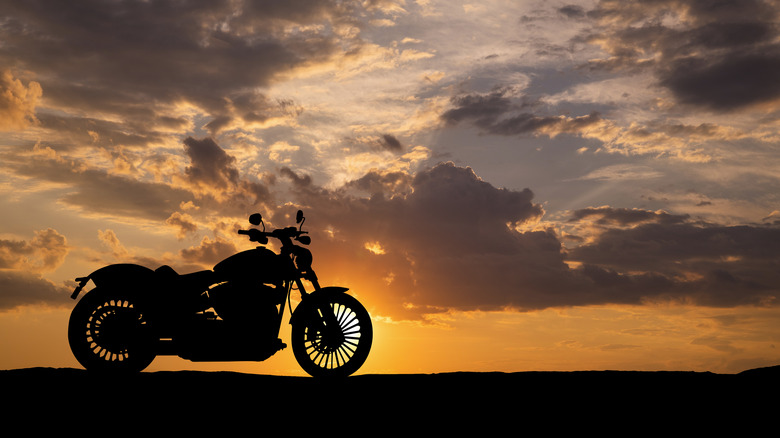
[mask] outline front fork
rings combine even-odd
[[[306,323],[310,329],[307,334],[307,340],[314,341],[313,337],[320,333],[325,337],[326,342],[331,341],[339,344],[343,339],[343,335],[334,311],[327,300],[316,300],[315,305],[311,306],[310,314],[305,317],[310,321]],[[311,294],[306,292],[300,277],[305,278],[311,282],[316,292],[320,290],[321,288],[313,271],[309,271],[296,279],[296,284],[301,295],[302,300],[306,300]]]

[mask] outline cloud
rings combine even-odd
[[[36,231],[34,238],[29,241],[0,239],[0,269],[6,269],[23,270],[33,272],[52,271],[61,265],[70,250],[65,237],[54,229],[49,228],[44,230]]]
[[[301,147],[294,145],[292,145],[285,141],[275,143],[269,147],[269,159],[276,162],[287,162],[292,161],[286,155],[299,151]]]
[[[412,175],[372,172],[338,190],[328,190],[315,186],[312,181],[289,170],[285,173],[297,182],[297,200],[306,209],[307,224],[315,240],[315,266],[323,279],[344,278],[360,295],[377,302],[381,313],[398,318],[421,318],[424,314],[452,309],[463,310],[531,309],[616,303],[638,305],[649,302],[684,302],[708,306],[771,305],[779,290],[780,274],[772,267],[780,253],[770,244],[780,238],[780,228],[754,225],[732,226],[703,223],[683,214],[603,206],[575,210],[567,224],[599,227],[571,248],[562,245],[563,233],[553,229],[519,226],[538,222],[544,213],[529,190],[517,191],[498,188],[480,179],[471,169],[448,163],[442,163]],[[360,189],[370,196],[359,196]],[[365,248],[382,248],[374,252]]]
[[[60,199],[66,204],[83,210],[88,214],[149,219],[165,221],[179,204],[192,199],[192,195],[186,191],[172,187],[164,183],[146,182],[135,178],[113,175],[104,170],[87,167],[86,163],[58,158],[34,157],[17,157],[5,165],[13,166],[9,170],[19,175],[63,185],[67,187]]]
[[[485,94],[473,93],[452,97],[453,107],[442,113],[441,118],[446,124],[453,125],[463,122],[471,122],[485,133],[510,136],[523,134],[555,136],[565,133],[579,135],[587,132],[591,129],[603,126],[605,122],[597,112],[592,112],[587,115],[575,117],[560,115],[541,116],[525,111],[526,104],[522,102],[518,103],[508,94],[509,90],[490,91]]]
[[[715,3],[696,0],[667,0],[645,3],[601,1],[587,14],[596,20],[597,25],[586,39],[600,46],[611,56],[591,61],[589,66],[599,69],[631,71],[652,71],[658,79],[658,84],[669,90],[679,103],[688,104],[717,111],[732,111],[755,105],[769,103],[780,99],[780,88],[771,72],[776,70],[780,62],[780,47],[776,43],[780,30],[776,25],[780,9],[774,2],[730,0]]]
[[[237,186],[239,173],[234,164],[236,159],[230,156],[211,138],[206,138],[199,140],[189,137],[184,140],[185,152],[190,160],[190,165],[185,168],[185,174],[189,177],[189,181],[198,187],[204,187],[222,190]]]
[[[28,305],[66,306],[73,303],[70,299],[71,288],[56,284],[42,277],[36,273],[13,271],[0,270],[0,312]]]
[[[144,173],[140,171],[125,175],[117,173],[114,165],[108,169],[101,168],[91,157],[80,157],[72,158],[46,147],[35,147],[29,152],[8,152],[3,155],[3,168],[9,172],[39,182],[41,191],[59,189],[57,196],[58,200],[89,215],[140,220],[149,220],[164,223],[169,219],[174,220],[180,207],[196,200],[204,213],[219,213],[228,215],[232,212],[245,212],[272,201],[273,197],[265,184],[248,176],[242,178],[235,164],[236,159],[228,154],[211,138],[197,140],[189,137],[183,147],[190,164],[185,165],[160,158],[160,163],[154,164],[155,157],[151,157],[144,162],[144,168],[151,164],[154,178],[146,178]]]
[[[383,172],[374,170],[355,180],[349,181],[345,184],[345,188],[352,188],[372,196],[393,197],[398,195],[405,196],[409,194],[412,190],[412,176],[405,172],[401,171],[387,171]]]
[[[318,239],[327,239],[328,257],[315,255],[315,264],[334,277],[350,277],[344,269],[357,272],[376,276],[375,283],[365,279],[364,286],[372,288],[371,295],[386,303],[382,311],[398,316],[406,316],[449,308],[478,309],[496,309],[511,305],[529,306],[522,296],[540,293],[544,277],[555,278],[550,272],[566,270],[555,235],[545,232],[517,234],[513,225],[537,220],[543,213],[541,206],[532,202],[534,194],[528,189],[518,191],[498,188],[482,180],[469,168],[443,163],[411,175],[373,172],[347,186],[351,189],[365,189],[372,195],[368,198],[352,195],[342,190],[325,190],[308,183],[299,185],[298,196],[306,211],[314,234]],[[366,245],[382,249],[381,254],[365,251]],[[289,174],[299,182],[306,177]]]
[[[662,211],[650,211],[639,209],[614,208],[606,206],[602,207],[591,207],[577,210],[573,212],[569,221],[574,222],[595,217],[597,218],[596,222],[600,224],[606,224],[624,226],[650,222],[668,224],[685,222],[689,219],[689,215],[675,215]]]
[[[381,143],[383,147],[389,150],[394,151],[400,151],[404,149],[400,141],[394,136],[390,134],[383,134]]]
[[[30,240],[0,239],[0,311],[8,310],[21,306],[34,304],[57,305],[67,304],[68,290],[65,286],[56,284],[44,278],[43,273],[57,269],[64,261],[70,250],[66,238],[54,229],[37,230],[34,237]]]
[[[0,32],[0,65],[12,66],[37,77],[25,90],[14,80],[14,108],[28,119],[42,88],[46,92],[46,107],[82,114],[101,114],[107,119],[121,119],[144,126],[175,120],[169,116],[181,104],[191,105],[211,116],[207,126],[213,134],[236,123],[257,123],[280,115],[279,106],[259,90],[273,83],[280,75],[330,62],[365,44],[356,35],[343,32],[347,28],[359,29],[352,16],[363,9],[358,5],[343,5],[339,2],[299,0],[282,3],[242,1],[120,2],[91,1],[82,9],[55,1],[38,0],[0,6],[0,15],[4,17]],[[4,72],[3,89],[10,80]]]
[[[589,127],[600,125],[603,121],[600,115],[595,112],[586,115],[577,117],[557,116],[539,116],[529,113],[520,114],[497,122],[491,127],[490,132],[503,135],[515,135],[527,133],[541,133],[553,137],[560,134],[567,133],[576,135],[586,131]]]
[[[551,138],[565,134],[586,139],[596,140],[600,145],[596,149],[600,151],[623,154],[650,154],[691,162],[706,162],[719,159],[722,152],[716,147],[706,148],[704,144],[722,141],[732,141],[753,137],[760,140],[765,133],[759,131],[752,133],[728,126],[709,122],[689,124],[669,119],[663,116],[648,120],[632,120],[628,123],[618,120],[622,117],[614,113],[607,117],[595,110],[584,115],[554,114],[562,106],[573,100],[580,107],[605,105],[591,96],[586,99],[576,96],[577,91],[567,91],[556,97],[542,99],[543,102],[530,102],[529,95],[519,94],[508,87],[486,93],[471,92],[451,97],[451,107],[442,112],[440,117],[446,126],[452,127],[461,124],[470,124],[479,129],[482,134],[509,136],[545,136]],[[587,85],[595,89],[587,92],[601,94],[601,87],[609,87],[609,84]],[[551,115],[538,114],[545,108]]]
[[[38,115],[39,127],[56,135],[56,140],[48,140],[47,144],[53,144],[59,150],[64,150],[87,146],[91,146],[108,150],[123,147],[134,148],[151,146],[164,143],[166,135],[154,129],[156,125],[147,126],[143,124],[137,124],[126,121],[105,120],[98,118],[43,113]]]
[[[9,70],[3,70],[0,74],[0,131],[23,129],[32,123],[36,122],[35,113],[35,109],[42,95],[42,90],[40,84],[34,81],[30,81],[26,87],[20,80],[14,78]]]
[[[431,313],[458,310],[542,309],[556,307],[677,301],[707,306],[774,305],[780,274],[775,268],[780,252],[772,243],[780,240],[780,228],[772,224],[731,226],[702,222],[682,214],[602,206],[575,210],[566,225],[598,228],[572,248],[562,244],[563,233],[540,222],[545,212],[530,190],[501,189],[481,179],[472,169],[446,162],[413,173],[373,171],[339,188],[327,189],[316,185],[310,177],[281,168],[280,175],[292,181],[293,198],[287,203],[263,212],[270,227],[287,226],[296,209],[302,206],[307,216],[306,227],[313,237],[314,265],[323,284],[342,284],[349,287],[377,313],[397,319],[420,319]],[[11,287],[27,284],[35,285],[35,295],[22,295],[21,289],[8,289],[5,293],[6,307],[28,303],[59,300],[63,289],[35,273],[58,266],[67,253],[67,242],[55,230],[42,230],[32,240],[2,240],[3,281]],[[155,267],[167,262],[187,271],[208,268],[240,249],[225,237],[203,238],[198,245],[179,251],[178,256],[155,260],[133,255],[110,229],[99,233],[115,259]],[[20,255],[38,262],[18,262]],[[29,266],[39,266],[38,271],[22,272]]]
[[[401,155],[404,151],[404,146],[398,138],[392,134],[386,133],[379,135],[360,135],[344,137],[342,140],[345,145],[350,151],[354,151],[365,154],[371,159],[375,159],[378,154],[386,151]]]
[[[171,216],[166,220],[166,224],[170,225],[178,229],[178,238],[182,239],[189,234],[196,232],[198,228],[192,216],[185,213],[181,213],[177,211],[171,214]]]
[[[594,170],[579,178],[585,180],[642,180],[646,181],[652,179],[664,176],[664,174],[650,167],[630,164],[617,164],[604,167]]]
[[[449,108],[440,113],[445,126],[472,125],[483,134],[524,137],[570,135],[597,142],[590,150],[628,155],[643,154],[701,163],[722,160],[731,153],[726,142],[753,139],[765,143],[774,142],[773,116],[751,120],[767,128],[745,129],[749,110],[773,111],[780,102],[780,90],[771,72],[776,70],[780,52],[777,40],[780,30],[776,25],[779,8],[772,3],[760,1],[726,1],[713,5],[708,2],[673,0],[648,2],[599,1],[589,11],[575,4],[556,8],[558,18],[580,30],[568,40],[573,66],[546,69],[528,66],[525,58],[512,60],[513,67],[527,75],[528,81],[511,81],[502,65],[469,70],[471,77],[463,86],[484,87],[487,81],[495,81],[490,91],[462,91],[452,97]],[[526,38],[528,44],[535,47],[537,39]],[[704,113],[711,119],[702,121]],[[575,56],[574,47],[582,56]]]
[[[94,269],[113,263],[127,263],[138,264],[151,269],[155,269],[163,265],[171,265],[181,272],[189,272],[204,269],[204,265],[202,261],[183,256],[184,251],[180,252],[179,256],[168,253],[157,256],[148,256],[143,254],[144,250],[140,246],[127,247],[122,243],[114,230],[107,229],[105,230],[97,230],[98,238],[106,249],[108,249],[108,254],[104,251],[100,251],[90,256],[88,261],[93,264]]]
[[[568,18],[583,18],[586,14],[585,10],[582,6],[576,5],[566,5],[559,8],[558,12],[562,14]]]
[[[600,215],[602,228],[598,237],[586,244],[571,249],[566,253],[569,259],[586,265],[583,273],[594,280],[595,284],[616,288],[622,284],[639,288],[633,291],[627,287],[622,289],[625,296],[639,295],[646,299],[671,299],[711,306],[760,305],[774,304],[780,290],[780,273],[772,267],[780,255],[780,251],[771,243],[780,238],[780,227],[749,225],[730,226],[697,222],[685,216],[602,207],[574,212],[573,220],[587,219],[592,215]]]
[[[739,51],[724,57],[715,59],[689,58],[672,61],[661,74],[661,84],[671,90],[681,103],[692,104],[717,110],[730,111],[753,105],[772,102],[780,98],[780,85],[773,73],[780,68],[780,45],[751,50],[747,53]]]
[[[297,208],[304,208],[314,240],[315,267],[323,267],[323,283],[347,284],[384,314],[403,319],[454,309],[538,309],[546,307],[679,300],[709,305],[766,304],[776,295],[776,253],[767,243],[778,239],[775,221],[737,226],[703,222],[684,213],[605,206],[576,208],[568,222],[545,222],[543,204],[530,189],[502,188],[484,180],[471,168],[449,163],[417,168],[436,154],[417,144],[429,137],[416,118],[435,113],[446,126],[474,127],[484,134],[522,137],[572,135],[554,144],[630,154],[673,155],[703,163],[737,140],[762,140],[753,152],[776,138],[769,114],[764,130],[744,132],[726,127],[731,117],[706,121],[669,103],[732,112],[756,105],[771,106],[780,95],[770,74],[778,58],[776,12],[770,3],[677,1],[629,2],[601,1],[591,10],[565,3],[520,14],[524,29],[509,37],[502,26],[483,26],[468,47],[434,46],[453,25],[413,34],[417,50],[404,50],[407,34],[425,16],[403,13],[398,2],[346,2],[303,0],[284,2],[216,1],[90,3],[78,12],[63,1],[4,2],[0,7],[0,64],[9,67],[2,80],[0,111],[8,111],[8,129],[35,128],[9,135],[0,166],[26,187],[82,214],[153,224],[180,237],[193,236],[208,223],[228,223],[252,211],[262,211],[269,224],[284,226]],[[2,240],[0,258],[8,284],[34,283],[42,295],[59,290],[38,274],[61,263],[68,246],[52,232],[29,240]],[[193,247],[170,252],[158,260],[140,257],[107,229],[99,234],[108,258],[142,262],[152,267],[164,262],[201,268],[239,249],[224,235],[205,236]],[[595,163],[583,152],[578,173],[591,180],[646,179],[662,173],[611,158]],[[365,107],[331,106],[333,96],[344,99],[347,91],[372,90],[375,114],[359,114]],[[420,82],[423,72],[437,76],[422,87],[371,75],[379,69]],[[589,68],[573,69],[594,53],[595,44],[603,50]],[[365,27],[373,18],[396,22],[394,27]],[[402,69],[410,59],[424,65],[417,73]],[[445,109],[443,94],[471,86],[477,91],[456,91]],[[480,35],[497,35],[509,41],[480,42]],[[561,75],[545,62],[564,59]],[[502,23],[485,8],[476,17]],[[561,230],[577,230],[583,238],[570,240]],[[768,171],[757,184],[771,185],[775,178]],[[562,32],[553,21],[563,18],[568,28]],[[722,196],[698,185],[713,200]],[[272,88],[294,77],[288,87]]]
[[[456,124],[463,121],[471,121],[477,126],[487,130],[498,120],[507,113],[514,108],[511,100],[505,96],[506,92],[501,90],[483,94],[472,93],[453,97],[452,100],[454,107],[443,113],[441,117],[446,122],[452,124]]]
[[[222,260],[236,253],[237,249],[233,243],[219,237],[213,240],[205,236],[198,246],[181,250],[180,255],[184,261],[198,265],[204,265],[210,267]]]
[[[130,253],[126,247],[121,243],[116,233],[112,230],[108,229],[106,230],[98,230],[98,238],[104,245],[110,249],[114,258],[119,260],[130,258]]]

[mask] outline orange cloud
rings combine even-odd
[[[10,269],[34,272],[52,271],[61,265],[70,250],[65,236],[50,228],[45,230],[36,231],[34,238],[29,241],[19,240],[0,240],[0,269]]]
[[[31,81],[25,86],[19,79],[15,79],[9,70],[4,70],[0,75],[0,131],[7,131],[20,129],[24,129],[31,124],[37,122],[35,115],[35,109],[42,95],[42,90],[41,85],[37,82]]]

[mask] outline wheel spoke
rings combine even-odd
[[[71,316],[68,338],[75,356],[85,368],[110,371],[140,371],[154,359],[155,355],[150,343],[153,339],[147,321],[132,300],[119,296],[115,296],[116,292],[98,291],[90,291],[79,303]]]
[[[318,309],[317,320],[304,321],[302,325],[293,325],[293,350],[298,361],[307,372],[314,376],[346,376],[355,372],[366,360],[372,344],[373,332],[369,315],[356,299],[348,295],[335,295],[328,298],[329,306],[324,306],[332,316],[332,325],[324,326],[325,313]]]

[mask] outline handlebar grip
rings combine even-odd
[[[246,235],[250,234],[249,230],[238,230],[238,234],[246,234]]]

